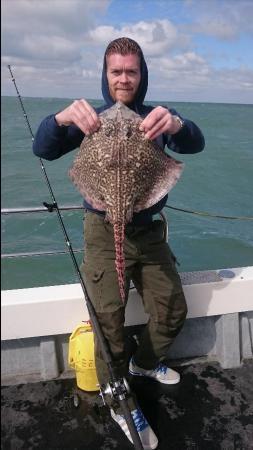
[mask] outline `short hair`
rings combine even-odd
[[[126,37],[122,37],[114,40],[109,43],[106,49],[105,53],[105,57],[106,57],[112,54],[119,54],[124,56],[130,54],[137,54],[140,58],[142,54],[142,52],[141,48],[137,42],[132,39]]]

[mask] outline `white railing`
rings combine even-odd
[[[8,340],[39,336],[44,336],[71,333],[78,323],[89,318],[82,290],[79,284],[64,285],[2,291],[2,302],[1,311],[2,331],[1,340]],[[184,273],[180,274],[188,307],[188,318],[212,316],[253,310],[253,267],[243,267],[224,270],[218,270]],[[126,310],[125,326],[144,324],[149,318],[144,312],[141,300],[135,289],[131,289]]]
[[[76,324],[83,320],[88,320],[88,313],[80,284],[65,285],[9,290],[2,291],[2,303],[1,307],[2,317],[2,330],[1,339],[6,340],[71,333]],[[212,316],[253,310],[253,267],[244,267],[231,269],[180,273],[188,307],[188,318]],[[131,289],[126,310],[126,326],[146,323],[149,317],[144,312],[141,300],[135,289]],[[48,208],[44,206],[31,208],[6,208],[1,210],[1,214],[14,214],[25,213],[48,212]],[[52,252],[32,252],[19,254],[17,253],[2,255],[4,257],[40,256],[44,254],[66,253],[52,250]],[[76,205],[58,206],[59,210],[82,210],[84,206]],[[168,238],[168,228],[165,214],[159,213],[165,224],[166,241]],[[83,249],[76,249],[76,253]]]

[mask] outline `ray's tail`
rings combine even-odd
[[[115,259],[115,263],[118,276],[118,281],[119,285],[120,295],[121,298],[123,303],[125,302],[125,277],[124,279],[125,271],[125,262],[123,245],[124,243],[124,235],[125,227],[123,223],[115,223],[113,226],[114,231],[115,251],[116,255]]]

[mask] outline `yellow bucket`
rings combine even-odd
[[[69,343],[68,362],[70,367],[74,368],[76,372],[76,376],[77,386],[81,389],[87,391],[95,391],[99,390],[98,381],[96,371],[94,353],[94,337],[91,325],[89,321],[78,325],[71,335],[69,339]]]

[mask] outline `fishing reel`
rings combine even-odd
[[[100,395],[103,401],[104,405],[106,404],[105,399],[105,395],[110,395],[112,399],[118,400],[116,401],[125,399],[130,392],[130,388],[128,383],[126,379],[124,377],[112,382],[113,381],[108,382],[106,386],[104,387],[100,387]]]

